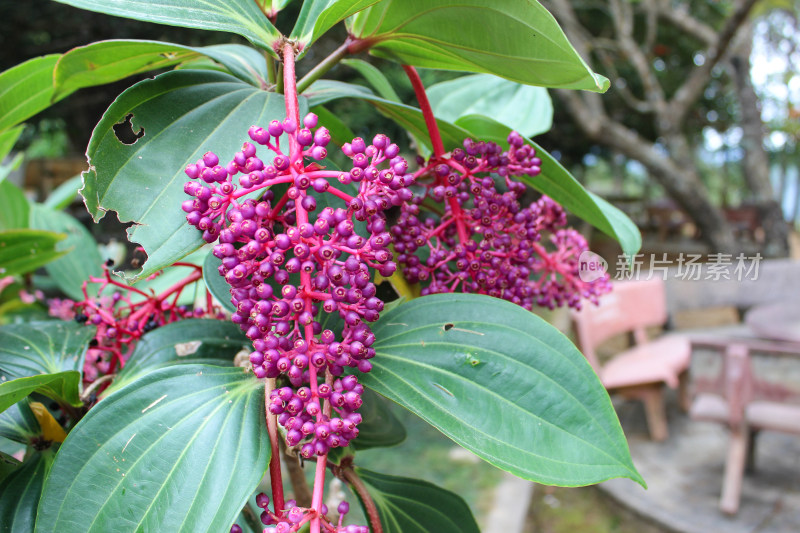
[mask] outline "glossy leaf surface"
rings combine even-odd
[[[236,325],[229,321],[202,319],[188,319],[165,325],[148,333],[141,338],[128,361],[115,380],[103,394],[107,395],[138,379],[144,375],[158,368],[175,364],[201,363],[231,366],[235,355],[244,347],[248,346],[250,342]]]
[[[95,333],[95,327],[64,321],[54,320],[52,321],[24,323],[7,325],[0,329],[0,369],[10,377],[23,377],[67,371],[82,371],[83,359],[87,344]]]
[[[60,403],[76,406],[82,405],[79,394],[81,379],[81,373],[74,371],[66,371],[18,378],[5,381],[5,376],[0,377],[0,412],[15,404],[34,392],[42,394]]]
[[[57,0],[62,3],[84,9],[121,17],[168,25],[234,33],[244,37],[254,44],[272,53],[272,43],[280,38],[280,34],[252,0],[230,0],[210,2],[198,2],[183,0]]]
[[[338,22],[370,6],[379,2],[379,0],[304,0],[302,7],[290,36],[290,38],[298,40],[304,50]]]
[[[392,412],[389,402],[378,394],[366,389],[362,396],[363,404],[359,411],[362,417],[362,421],[359,425],[359,436],[350,443],[357,451],[376,447],[385,447],[397,445],[406,440],[407,432],[402,423]]]
[[[528,137],[548,131],[552,127],[553,110],[551,98],[545,88],[524,85],[486,74],[476,74],[438,83],[429,87],[426,91],[435,116],[454,123],[461,117],[467,115],[482,115],[493,119]]]
[[[523,84],[604,92],[610,83],[603,76],[593,73],[573,48],[551,14],[536,0],[501,2],[491,0],[386,0],[352,17],[349,22],[350,32],[356,37],[371,42],[371,54],[420,67],[494,74]]]
[[[53,69],[61,54],[53,54],[31,59],[0,73],[0,131],[11,127],[29,118],[49,106],[54,92],[53,77]]]
[[[21,189],[8,180],[4,180],[0,182],[0,231],[15,229],[23,229],[29,227],[29,220],[30,204]]]
[[[269,458],[269,443],[264,422],[263,385],[239,368],[223,368],[204,365],[180,365],[157,370],[104,399],[91,410],[70,433],[60,450],[45,487],[36,526],[36,532],[78,532],[137,531],[212,532],[227,531],[266,470]]]
[[[41,427],[36,417],[31,409],[29,400],[23,399],[5,409],[0,414],[0,436],[19,443],[28,444],[30,439],[42,433]]]
[[[422,480],[388,475],[375,472],[362,468],[357,468],[356,472],[365,485],[378,510],[384,532],[389,533],[428,533],[434,531],[438,533],[479,533],[479,528],[469,508],[461,497],[454,493]]]
[[[534,314],[512,303],[482,295],[444,294],[421,297],[399,306],[383,316],[373,328],[376,338],[372,371],[361,378],[362,383],[412,411],[459,444],[496,466],[522,478],[546,484],[573,486],[592,484],[616,477],[627,477],[643,483],[631,460],[626,441],[607,393],[587,361],[564,335]]]
[[[191,198],[183,192],[183,185],[188,179],[183,171],[186,165],[200,159],[206,151],[216,152],[224,163],[228,161],[248,138],[247,131],[252,124],[263,124],[285,117],[284,101],[281,95],[265,92],[232,76],[218,72],[186,70],[170,72],[142,82],[125,91],[108,109],[93,133],[87,153],[94,168],[84,174],[85,186],[82,192],[89,210],[97,220],[108,210],[116,211],[122,221],[133,221],[137,224],[129,229],[129,239],[144,246],[148,259],[135,279],[141,279],[189,254],[203,243],[200,232],[186,222],[180,203]],[[132,130],[143,134],[134,144],[125,144],[116,137],[114,126],[123,122],[131,114]]]
[[[0,162],[2,162],[12,149],[24,128],[24,124],[16,127],[0,132]]]

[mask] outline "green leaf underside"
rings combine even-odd
[[[635,255],[641,247],[641,235],[635,224],[620,210],[600,197],[585,189],[566,169],[538,144],[526,138],[526,142],[534,147],[537,155],[542,161],[540,175],[533,177],[523,175],[519,179],[535,189],[547,195],[560,204],[569,212],[579,217],[618,241],[626,254]],[[471,115],[458,119],[457,124],[470,132],[474,138],[498,143],[502,146],[507,145],[507,138],[510,128],[488,117]]]
[[[520,477],[542,483],[565,486],[588,485],[616,477],[628,477],[644,484],[632,463],[625,438],[607,394],[593,370],[573,344],[556,329],[535,315],[509,302],[481,295],[448,294],[423,297],[404,304],[383,315],[373,328],[376,338],[372,372],[362,377],[363,384],[405,407],[436,427],[451,439],[498,467]]]
[[[529,137],[548,131],[552,125],[553,112],[552,103],[547,90],[541,87],[526,86],[487,74],[476,74],[438,83],[429,87],[426,91],[435,116],[454,123],[462,116],[475,114],[490,117],[525,136]]]
[[[307,50],[308,46],[315,41],[323,34],[340,21],[378,2],[380,0],[304,0],[302,7],[290,36],[291,39],[296,39],[300,44],[303,51]]]
[[[25,229],[29,227],[29,217],[30,205],[22,190],[9,181],[5,180],[0,183],[0,231],[16,229]]]
[[[67,254],[44,266],[61,291],[71,299],[79,301],[83,299],[82,284],[92,276],[102,276],[101,264],[104,262],[98,250],[96,241],[88,230],[77,219],[66,213],[50,209],[40,204],[34,204],[31,209],[30,217],[31,227],[38,229],[53,231],[58,230],[64,232],[67,237],[56,245],[56,250]]]
[[[11,127],[25,120],[51,105],[51,100],[54,90],[52,76],[54,67],[61,54],[53,54],[29,60],[1,73],[0,74],[0,131]]]
[[[263,14],[253,0],[227,0],[211,2],[196,2],[184,0],[56,0],[75,7],[116,16],[167,25],[228,32],[241,35],[257,46],[266,50],[273,54],[272,44],[281,38],[280,33]]]
[[[497,2],[493,0],[387,0],[358,14],[349,21],[350,31],[355,37],[375,42],[369,51],[374,55],[420,67],[492,74],[524,84],[603,92],[610,86],[607,79],[592,72],[573,48],[551,14],[535,0],[524,0],[516,2]]]
[[[61,403],[73,405],[77,407],[82,405],[79,395],[79,389],[81,381],[81,374],[76,371],[61,372],[24,377],[5,381],[0,380],[0,412],[15,404],[35,391]]]
[[[107,395],[138,379],[149,372],[167,365],[197,363],[203,362],[223,366],[231,366],[235,355],[250,343],[238,326],[228,321],[204,319],[189,319],[168,324],[150,332],[141,338],[128,361],[112,384],[103,394]]]
[[[359,425],[359,435],[351,444],[356,450],[363,450],[376,447],[388,447],[402,443],[408,434],[402,423],[392,412],[385,398],[367,389],[362,396],[363,404],[359,411],[362,417],[362,421]]]
[[[27,399],[23,399],[5,409],[0,414],[0,436],[23,444],[28,444],[30,439],[41,434],[42,430],[39,423],[31,409]]]
[[[55,68],[54,77],[56,91],[59,96],[71,93],[81,88],[108,83],[136,74],[171,66],[202,57],[208,57],[227,67],[235,76],[258,87],[266,78],[266,64],[262,55],[250,47],[232,44],[203,47],[190,47],[168,42],[137,40],[107,40],[72,49],[60,58]]]
[[[95,333],[95,327],[69,322],[55,320],[51,321],[6,325],[0,331],[0,370],[9,377],[18,378],[67,371],[82,371],[86,346]]]
[[[46,476],[53,462],[54,453],[48,450],[40,453],[35,453],[24,463],[0,482],[0,531],[17,533],[32,532],[34,528],[37,510]]]
[[[36,532],[89,532],[126,531],[214,532],[227,531],[252,492],[257,486],[268,466],[270,448],[264,422],[263,385],[239,368],[224,368],[201,365],[179,365],[158,370],[107,397],[91,410],[70,433],[62,445],[43,492],[36,525]]]
[[[341,63],[354,69],[365,78],[376,92],[384,99],[396,102],[401,103],[401,99],[397,94],[389,81],[381,70],[366,61],[359,59],[343,59]],[[426,91],[430,97],[430,92]]]
[[[540,146],[528,140],[542,161],[542,174],[532,178],[525,176],[518,178],[561,204],[570,213],[584,220],[618,241],[626,253],[635,254],[641,246],[641,236],[634,223],[618,209],[585,189],[577,180]],[[390,118],[409,131],[418,139],[430,148],[430,140],[421,111],[413,107],[380,98],[364,87],[330,80],[322,80],[313,84],[304,94],[309,100],[309,105],[316,106],[335,99],[348,97],[364,99],[373,104],[381,113]],[[468,137],[479,140],[496,142],[507,148],[507,138],[510,128],[484,116],[470,115],[460,118],[455,125],[437,118],[437,122],[445,149],[450,150],[462,146],[463,140]]]
[[[65,238],[64,234],[28,229],[0,231],[0,276],[5,276],[21,274],[33,271],[64,254],[55,249],[57,243]]]
[[[363,468],[357,468],[356,473],[366,485],[369,493],[377,507],[385,533],[478,533],[480,530],[469,508],[462,498],[451,492],[425,481],[377,473]]]
[[[214,151],[225,164],[248,138],[247,129],[254,124],[264,125],[275,119],[282,120],[285,115],[283,96],[260,90],[229,75],[217,72],[184,70],[169,72],[135,85],[123,93],[108,109],[93,133],[88,152],[92,168],[84,174],[84,187],[81,192],[94,219],[100,219],[106,210],[116,211],[121,221],[134,221],[136,225],[129,229],[129,239],[142,245],[149,257],[134,279],[141,279],[185,256],[203,244],[200,232],[186,222],[180,203],[191,198],[182,191],[187,179],[183,169],[209,151]],[[121,143],[114,134],[113,125],[124,121],[128,113],[133,115],[132,122],[134,133],[144,127],[144,134],[132,145]],[[307,108],[301,100],[301,114]]]

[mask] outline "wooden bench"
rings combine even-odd
[[[627,281],[614,283],[613,290],[601,298],[598,306],[587,305],[580,311],[573,312],[572,316],[579,347],[609,392],[619,394],[627,398],[640,400],[644,403],[649,432],[653,440],[660,441],[669,437],[663,393],[664,386],[679,388],[682,406],[688,408],[687,373],[690,361],[691,348],[688,340],[682,336],[669,335],[653,340],[648,339],[646,328],[654,326],[661,326],[667,321],[667,313],[664,283],[659,277],[644,281]],[[608,362],[601,364],[596,352],[598,346],[613,336],[631,332],[635,342],[632,347],[617,354]]]
[[[800,345],[794,345],[746,339],[721,340],[717,339],[692,339],[692,348],[712,348],[724,357],[720,373],[713,379],[694,382],[694,397],[689,414],[693,419],[722,423],[728,428],[729,437],[720,502],[720,508],[724,513],[734,514],[738,511],[741,491],[745,470],[754,468],[756,437],[759,431],[768,430],[800,435],[800,404],[786,403],[789,399],[798,394],[782,385],[758,379],[753,375],[750,352],[757,352],[778,356],[797,357],[800,365]]]

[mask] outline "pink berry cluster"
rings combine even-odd
[[[584,238],[574,230],[564,228],[566,216],[562,208],[546,196],[524,208],[520,202],[526,188],[524,184],[513,180],[514,175],[539,175],[541,162],[534,150],[518,133],[513,132],[508,136],[509,149],[505,152],[496,144],[465,140],[463,146],[440,158],[435,158],[414,175],[425,188],[425,193],[403,204],[397,224],[392,228],[398,260],[408,281],[423,283],[422,294],[453,292],[479,293],[505,299],[529,309],[536,305],[552,308],[563,305],[579,308],[583,297],[592,301],[610,289],[608,276],[587,283],[578,276],[578,256],[589,247]]]
[[[191,308],[177,304],[181,294],[186,287],[202,278],[202,268],[196,265],[178,262],[172,266],[191,268],[186,277],[159,294],[124,284],[112,278],[108,265],[103,265],[103,277],[91,277],[83,283],[83,300],[76,302],[69,300],[54,299],[49,301],[50,315],[67,320],[75,320],[79,323],[96,326],[96,333],[87,350],[83,372],[84,383],[94,382],[100,376],[113,373],[117,367],[122,367],[133,351],[139,338],[146,333],[165,324],[188,318],[224,318],[221,310],[212,306],[210,294],[204,307]],[[89,284],[96,285],[96,296],[89,296]],[[106,287],[114,287],[114,291],[107,295]]]
[[[317,115],[307,114],[301,127],[292,119],[270,122],[267,128],[252,126],[248,132],[250,138],[224,167],[211,151],[186,168],[186,175],[197,180],[187,182],[183,190],[194,198],[183,203],[187,221],[202,231],[206,242],[217,242],[212,253],[222,261],[218,271],[230,285],[231,301],[237,309],[231,317],[254,343],[250,359],[257,378],[284,376],[290,385],[272,390],[268,406],[286,429],[289,446],[302,444],[301,453],[306,458],[325,455],[330,448],[344,446],[358,434],[362,388],[354,375],[342,377],[346,366],[369,372],[375,338],[367,324],[376,320],[384,307],[371,280],[374,270],[387,277],[395,272],[384,210],[410,200],[413,176],[406,174],[408,164],[399,155],[399,148],[384,135],[376,135],[370,145],[358,137],[342,149],[353,165],[346,171],[327,170],[315,162],[326,157],[330,134],[324,127],[317,128]],[[340,317],[345,327],[340,336],[322,326],[328,313]],[[257,156],[257,146],[265,147],[268,158]]]
[[[298,531],[306,524],[313,514],[313,510],[298,506],[295,500],[287,500],[286,505],[286,510],[278,515],[269,510],[269,497],[264,493],[259,493],[256,497],[256,505],[264,510],[260,517],[262,523],[269,527],[264,528],[264,533],[294,533]],[[322,530],[328,533],[369,533],[369,527],[354,525],[343,526],[342,522],[349,512],[350,507],[348,502],[342,500],[337,507],[338,524],[334,525],[327,517],[329,513],[327,505],[321,504],[321,513],[325,519],[321,522]],[[242,528],[235,523],[231,529],[231,533],[242,533]]]

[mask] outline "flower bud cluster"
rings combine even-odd
[[[186,175],[197,180],[187,182],[184,191],[195,198],[182,203],[189,223],[200,229],[206,242],[217,242],[212,253],[222,261],[218,271],[230,286],[231,300],[236,309],[231,318],[254,343],[250,361],[258,378],[284,376],[291,385],[272,392],[269,408],[287,430],[287,444],[300,446],[303,457],[324,456],[331,447],[344,446],[357,435],[362,388],[355,375],[333,380],[350,367],[369,372],[375,338],[367,324],[376,320],[384,307],[371,280],[374,271],[389,277],[398,268],[392,260],[391,239],[383,212],[410,199],[413,176],[406,174],[407,166],[398,149],[385,135],[376,135],[370,145],[358,137],[342,148],[353,164],[348,171],[326,170],[316,162],[326,157],[330,134],[324,127],[317,128],[317,116],[309,113],[300,128],[293,120],[273,121],[265,128],[253,126],[248,131],[251,140],[225,166],[211,151],[186,168]],[[340,337],[326,327],[329,315],[340,318],[344,325]],[[266,148],[269,157],[257,156],[257,145]]]
[[[536,305],[552,308],[563,305],[579,308],[583,297],[593,301],[610,288],[608,276],[586,283],[578,275],[578,255],[588,248],[586,241],[576,231],[563,229],[567,218],[562,208],[546,196],[524,208],[520,202],[527,187],[511,178],[522,175],[537,176],[540,172],[541,160],[519,134],[513,132],[508,136],[509,149],[505,152],[495,143],[464,141],[463,148],[454,150],[445,158],[435,158],[416,174],[420,183],[424,183],[425,193],[404,204],[398,222],[392,229],[398,260],[408,281],[423,283],[422,294],[460,291],[484,294],[505,299],[529,309]],[[423,211],[432,203],[441,205],[437,211]]]
[[[262,532],[267,533],[294,533],[300,530],[315,513],[311,509],[298,506],[295,500],[287,500],[286,509],[277,514],[270,511],[268,507],[270,499],[265,493],[259,493],[256,497],[257,506],[264,509],[260,516],[261,522],[267,526]],[[327,533],[369,533],[369,527],[354,525],[343,526],[342,522],[350,510],[349,502],[341,501],[337,507],[338,525],[329,518],[329,510],[326,504],[321,504],[321,529]],[[241,532],[241,528],[235,523],[230,533]]]

